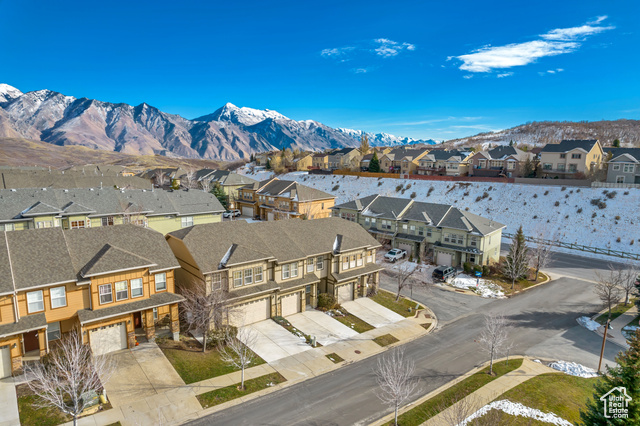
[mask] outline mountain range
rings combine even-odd
[[[111,103],[85,98],[77,98],[48,90],[41,90],[24,93],[8,84],[0,84],[0,138],[22,138],[64,146],[78,145],[96,149],[136,155],[161,155],[173,157],[208,159],[230,161],[247,158],[253,153],[287,148],[316,151],[332,148],[357,147],[364,132],[350,129],[335,129],[313,120],[295,121],[275,111],[238,107],[229,102],[213,113],[193,119],[187,119],[178,115],[169,114],[145,103],[135,106],[122,103]],[[433,144],[434,140],[417,140],[392,136],[384,133],[376,134],[367,133],[371,145],[395,146],[410,143],[422,143]]]

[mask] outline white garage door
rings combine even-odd
[[[4,347],[0,348],[0,379],[11,376],[11,362],[10,349],[9,345]]]
[[[254,209],[251,207],[242,207],[242,215],[247,216],[251,218],[253,218],[254,214],[253,216]]]
[[[300,293],[293,293],[295,294],[288,295],[280,298],[281,304],[281,308],[282,316],[293,315],[291,314],[299,313],[301,308],[300,299]]]
[[[268,212],[267,217],[268,217],[268,221],[273,221],[274,219],[274,213],[270,212]]]
[[[270,318],[270,310],[269,297],[263,299],[259,299],[255,301],[243,304],[233,307],[230,316],[230,321],[232,325],[239,326],[247,325]]]
[[[412,251],[414,247],[414,245],[409,243],[399,243],[398,246],[399,249],[404,250],[407,252],[407,256],[411,256],[412,255]]]
[[[437,257],[437,264],[440,265],[452,266],[452,254],[448,253],[438,252]]]
[[[353,299],[353,283],[352,283],[338,287],[338,303],[340,304],[348,301],[352,301]]]
[[[100,355],[127,348],[127,335],[125,322],[90,330],[90,345],[94,355]]]

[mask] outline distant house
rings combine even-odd
[[[174,184],[179,186],[181,182],[180,177],[186,175],[187,171],[181,168],[157,168],[153,169],[149,169],[137,175],[145,179],[151,180],[155,184],[161,186],[161,179],[164,179],[166,185],[172,185]]]
[[[421,158],[418,163],[416,173],[420,175],[458,176],[463,176],[467,175],[469,170],[467,161],[469,153],[456,150],[446,151],[448,150],[433,150]]]
[[[39,188],[98,188],[102,187],[134,189],[151,189],[151,183],[149,180],[127,174],[119,174],[115,171],[111,170],[106,174],[103,175],[95,166],[84,171],[80,170],[60,170],[13,168],[8,168],[4,167],[0,169],[0,189]]]
[[[202,182],[208,182],[210,187],[213,188],[213,184],[219,184],[222,188],[224,192],[230,200],[238,200],[238,190],[243,187],[250,184],[256,183],[257,181],[246,176],[226,170],[221,170],[203,169],[196,172],[196,179],[202,188]]]
[[[324,153],[316,153],[318,154],[313,154],[312,159],[312,168],[315,169],[320,170],[324,170],[328,169],[329,155]]]
[[[361,171],[368,171],[369,166],[372,158],[373,158],[373,153],[369,154],[363,155],[360,161],[360,167]]]
[[[468,160],[469,164],[469,175],[475,176],[492,177],[518,177],[522,175],[522,166],[528,159],[532,161],[535,157],[534,153],[527,152],[512,146],[499,146],[490,150],[480,151],[470,156]]]
[[[543,177],[554,177],[571,178],[577,175],[586,175],[600,170],[602,164],[605,160],[603,148],[598,140],[564,140],[557,144],[548,144],[541,150],[540,155],[541,170]]]
[[[272,157],[272,153],[259,153],[254,155],[256,165],[259,166],[266,166],[268,162],[271,158]]]
[[[607,174],[607,182],[614,183],[640,184],[640,148],[620,148],[606,147],[604,150],[605,154],[610,157],[608,161]]]
[[[293,162],[295,170],[300,171],[307,171],[312,168],[313,162],[312,160],[314,155],[308,154],[296,159],[295,158]]]
[[[379,159],[381,170],[387,173],[406,173],[413,174],[417,169],[419,160],[430,151],[426,149],[416,149],[402,147],[396,148],[380,156],[379,154]],[[404,161],[404,170],[403,167],[403,159]]]

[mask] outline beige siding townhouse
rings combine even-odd
[[[456,150],[446,151],[448,150],[432,150],[419,160],[416,173],[422,175],[457,176],[463,176],[467,175],[469,170],[468,161],[469,153]]]
[[[499,146],[490,150],[482,151],[477,152],[470,156],[468,161],[470,165],[469,175],[487,177],[522,177],[523,165],[527,160],[531,161],[535,158],[535,154],[523,151],[513,146]]]
[[[540,158],[541,172],[543,177],[548,177],[573,178],[583,176],[587,176],[600,170],[602,164],[605,160],[605,155],[602,146],[598,140],[564,140],[557,144],[548,144],[544,146],[540,153]]]
[[[427,149],[415,149],[402,147],[400,148],[396,148],[381,156],[379,154],[380,169],[387,173],[403,173],[403,160],[405,161],[404,170],[408,173],[414,173],[418,166],[418,161],[429,152]]]
[[[373,195],[345,203],[334,207],[334,215],[359,224],[381,241],[389,241],[393,247],[406,250],[412,257],[423,256],[433,259],[437,264],[459,266],[466,262],[478,265],[484,265],[499,261],[500,244],[502,231],[505,225],[458,209],[449,205],[419,202],[412,199],[396,198]]]
[[[233,307],[229,320],[234,325],[245,325],[268,319],[274,316],[285,316],[304,311],[307,306],[316,308],[318,293],[331,293],[342,303],[366,295],[368,286],[378,283],[378,272],[383,268],[376,264],[375,251],[379,246],[378,242],[359,226],[337,218],[328,218],[310,221],[298,220],[252,223],[242,222],[201,225],[168,234],[166,238],[182,267],[176,278],[180,285],[204,285],[207,291],[225,291]]]
[[[244,186],[256,183],[257,181],[246,176],[225,170],[202,169],[196,172],[196,179],[200,187],[207,187],[207,182],[209,188],[213,189],[214,184],[219,184],[230,201],[238,200],[238,190]]]

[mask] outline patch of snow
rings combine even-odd
[[[499,400],[486,405],[461,422],[458,426],[465,426],[475,419],[483,416],[493,409],[500,410],[512,416],[519,416],[527,418],[531,418],[538,421],[555,425],[564,426],[571,426],[572,424],[553,413],[546,413],[536,409],[528,407],[520,403],[513,402],[508,400]]]
[[[598,329],[601,325],[597,322],[592,320],[588,317],[586,316],[582,316],[577,319],[577,322],[582,326],[586,328],[591,331],[594,331]]]
[[[464,274],[460,274],[453,279],[450,283],[451,286],[458,288],[470,290],[485,298],[506,298],[500,286],[489,280],[481,279]]]
[[[631,339],[635,334],[636,331],[640,326],[630,325],[623,327],[621,331],[622,335],[627,339]]]
[[[598,373],[595,370],[573,362],[559,361],[555,361],[557,362],[550,363],[549,366],[550,367],[557,370],[569,375],[586,378],[598,377]]]

